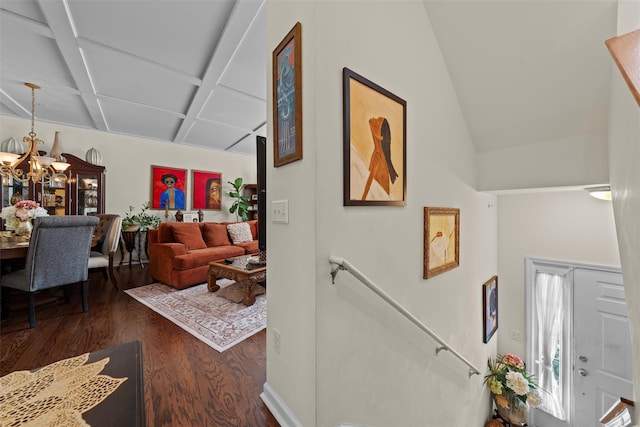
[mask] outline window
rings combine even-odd
[[[572,310],[571,300],[572,268],[540,261],[527,259],[527,277],[526,281],[527,301],[527,364],[536,377],[539,386],[543,391],[543,402],[539,409],[560,420],[567,420],[569,412],[571,372],[571,345],[570,347]]]

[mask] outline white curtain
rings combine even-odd
[[[566,309],[564,299],[564,280],[562,276],[543,273],[537,273],[535,285],[535,299],[539,338],[538,354],[534,357],[537,361],[536,374],[539,387],[540,385],[543,402],[540,409],[564,421],[565,417],[562,401],[563,390],[558,381],[554,378],[553,362],[563,330],[564,313]],[[561,354],[561,358],[568,356]]]

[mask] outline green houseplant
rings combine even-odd
[[[153,229],[158,227],[161,221],[159,216],[147,213],[150,207],[150,202],[143,203],[139,213],[134,213],[134,207],[129,205],[129,210],[122,219],[122,228],[126,231],[135,231],[137,226],[141,231],[145,231],[149,229]]]
[[[235,199],[232,204],[228,212],[236,215],[236,222],[239,222],[240,217],[243,221],[247,221],[248,219],[247,213],[249,205],[249,198],[242,194],[243,185],[243,178],[239,177],[232,182],[230,181],[227,182],[233,186],[233,190],[229,192],[229,196],[234,199]]]

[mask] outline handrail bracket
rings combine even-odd
[[[332,284],[335,284],[335,279],[337,275],[340,270],[346,270],[346,268],[340,264],[337,264],[335,268],[331,270]]]

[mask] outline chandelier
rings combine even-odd
[[[23,142],[27,144],[28,148],[23,155],[6,152],[0,152],[0,176],[5,177],[10,177],[22,183],[26,183],[30,180],[34,183],[50,184],[51,182],[66,178],[63,173],[70,165],[60,155],[56,158],[40,155],[36,145],[44,142],[37,138],[34,130],[35,114],[35,90],[41,87],[32,83],[24,83],[27,87],[31,88],[32,95],[31,110],[31,130],[28,135],[23,138]],[[17,167],[28,159],[29,167],[27,172]]]

